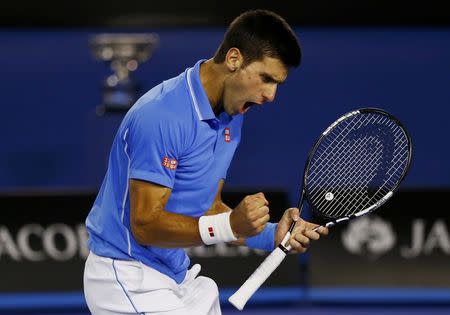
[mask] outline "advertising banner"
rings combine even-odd
[[[435,190],[409,190],[398,192],[381,208],[374,213],[367,215],[331,229],[329,236],[314,244],[310,250],[309,273],[310,285],[315,286],[414,287],[450,287],[450,236],[449,232],[450,222],[447,201],[450,192],[446,190],[439,191]]]
[[[88,236],[84,223],[86,217],[95,199],[95,193],[82,193],[80,194],[64,194],[6,195],[0,196],[1,219],[0,224],[0,292],[31,292],[74,291],[82,290],[84,262],[89,252],[87,245]],[[238,287],[250,275],[264,258],[265,252],[222,244],[214,246],[200,246],[187,249],[193,263],[201,263],[203,275],[211,276],[220,286]],[[283,267],[272,276],[266,285],[286,286],[299,284],[300,276],[297,257],[293,255],[284,261]],[[273,192],[265,194],[274,208],[272,220],[277,220],[287,206],[285,193]],[[224,192],[224,200],[231,206],[235,207],[245,195],[253,192]]]

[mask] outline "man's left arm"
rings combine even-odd
[[[284,213],[277,225],[275,232],[275,242],[274,247],[278,246],[289,229],[290,226],[293,221],[297,221],[295,228],[288,243],[292,246],[291,253],[304,253],[309,246],[312,240],[318,240],[321,236],[325,236],[329,232],[327,228],[321,227],[316,231],[312,230],[319,225],[311,223],[300,218],[300,214],[298,208],[289,208]],[[222,178],[219,182],[216,196],[212,206],[204,215],[213,215],[234,210],[225,204],[222,199],[222,192],[224,184],[224,180]],[[230,243],[234,245],[246,245],[245,238],[241,238],[236,241]]]
[[[293,221],[297,222],[296,223],[295,227],[291,234],[290,238],[286,245],[292,245],[291,253],[305,253],[311,242],[317,240],[322,236],[326,236],[329,232],[328,228],[306,221],[300,218],[300,213],[298,208],[289,208],[284,213],[277,226],[275,234],[275,245],[278,246],[288,231]],[[315,231],[313,230],[319,228]]]

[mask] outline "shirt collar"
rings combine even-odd
[[[187,70],[187,83],[193,106],[199,119],[203,121],[215,119],[218,119],[213,112],[212,108],[200,79],[200,65],[207,60],[203,59],[197,62],[193,67]],[[220,121],[229,121],[233,118],[225,113],[220,114]]]

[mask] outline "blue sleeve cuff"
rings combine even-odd
[[[249,248],[265,250],[266,251],[270,251],[274,250],[275,246],[275,232],[277,227],[277,223],[268,223],[263,231],[259,234],[255,236],[245,239],[245,243]]]
[[[169,178],[169,177],[159,173],[132,169],[131,168],[129,178],[132,179],[136,179],[143,180],[155,183],[169,188],[173,188],[173,179]]]

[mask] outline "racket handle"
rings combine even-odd
[[[238,310],[242,310],[249,299],[281,263],[285,257],[286,253],[278,247],[261,263],[261,264],[254,272],[236,292],[228,299],[231,304],[235,306]]]

